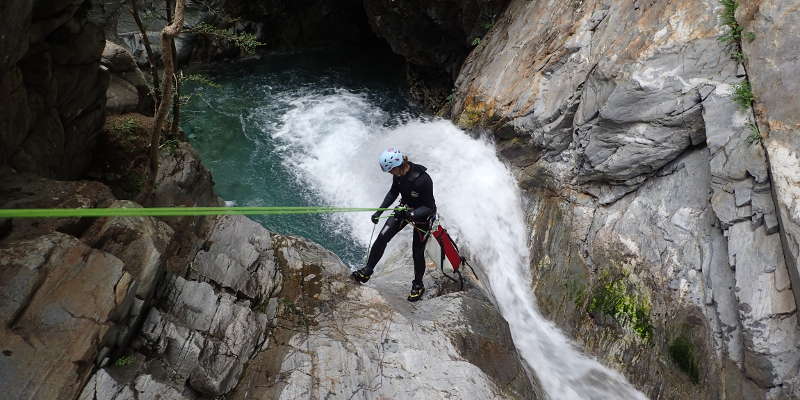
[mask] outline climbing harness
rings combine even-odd
[[[462,264],[468,266],[477,280],[480,281],[474,269],[464,256],[461,255],[457,245],[444,227],[438,221],[437,215],[430,217],[430,225],[432,226],[437,223],[436,229],[426,230],[420,228],[412,221],[408,221],[414,229],[425,235],[424,242],[430,235],[435,238],[440,247],[440,269],[443,275],[454,282],[458,282],[460,286],[460,290],[464,290],[464,280],[460,270]],[[453,270],[453,274],[458,275],[458,280],[443,270],[445,257],[448,260]],[[404,212],[408,209],[401,206],[394,212]]]

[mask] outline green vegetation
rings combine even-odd
[[[722,12],[720,16],[722,24],[728,28],[728,31],[718,38],[724,43],[736,43],[741,39],[743,30],[736,20],[735,13],[738,6],[735,0],[719,0],[723,7]]]
[[[119,136],[125,136],[132,135],[140,127],[138,123],[135,118],[129,116],[122,118],[118,119],[112,122],[110,128],[112,134]]]
[[[680,335],[671,342],[668,348],[669,354],[671,358],[684,373],[686,373],[694,384],[699,384],[699,370],[697,361],[695,357],[694,345],[691,342],[686,336]]]
[[[653,334],[653,327],[650,321],[650,305],[647,299],[637,294],[635,290],[631,288],[625,276],[613,278],[607,273],[600,277],[598,286],[593,289],[588,307],[589,313],[600,313],[610,316],[622,326],[626,326],[633,330],[645,342],[651,343]],[[583,295],[581,292],[581,300]]]
[[[266,44],[258,41],[255,34],[247,33],[234,33],[233,30],[220,28],[206,23],[202,23],[190,29],[190,31],[199,34],[216,37],[231,42],[245,54],[254,54],[257,47],[265,45]]]
[[[564,285],[570,297],[578,308],[582,308],[584,302],[586,298],[586,289],[584,283],[573,280],[568,280]]]
[[[122,183],[122,189],[129,193],[139,193],[143,190],[146,183],[146,178],[140,173],[136,172],[132,172],[125,177]]]
[[[169,153],[173,155],[177,152],[178,144],[178,140],[175,138],[169,138],[167,139],[162,141],[161,145],[158,147],[161,149],[166,149]]]
[[[465,129],[473,128],[478,125],[478,123],[482,121],[484,113],[483,108],[478,105],[467,104],[458,119],[458,125]]]
[[[754,100],[754,98],[751,87],[749,81],[745,80],[733,86],[733,100],[740,106],[745,109],[749,108]]]
[[[752,122],[748,122],[747,126],[750,132],[746,139],[747,143],[749,144],[760,143],[762,139],[760,132],[757,125]]]
[[[472,47],[477,46],[481,43],[481,38],[479,37],[475,37],[471,43]]]
[[[303,326],[308,329],[311,324],[311,322],[308,318],[305,313],[300,306],[296,305],[292,300],[285,298],[280,298],[279,303],[283,305],[284,315],[296,317]]]
[[[129,365],[135,362],[135,357],[132,355],[126,355],[120,357],[115,360],[114,365],[117,367],[124,367]]]
[[[256,306],[252,308],[252,310],[259,313],[266,314],[268,313],[269,305],[269,298],[264,299],[260,300]]]
[[[733,46],[732,57],[741,63],[744,58],[741,49],[741,40],[744,39],[751,41],[755,40],[756,36],[754,32],[744,32],[742,27],[737,22],[735,15],[738,5],[735,0],[720,0],[723,9],[720,15],[721,22],[728,30],[718,38],[722,42]]]
[[[222,86],[217,83],[213,81],[206,75],[197,73],[184,75],[182,72],[180,75],[180,80],[183,84],[183,82],[195,82],[199,84],[215,88],[219,88]]]

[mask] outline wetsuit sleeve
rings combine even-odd
[[[400,193],[399,190],[396,179],[393,179],[392,186],[391,186],[379,208],[387,208],[393,203]]]

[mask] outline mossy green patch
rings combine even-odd
[[[630,328],[639,337],[645,342],[652,343],[653,329],[650,317],[651,307],[647,298],[637,293],[636,289],[628,282],[626,275],[615,277],[606,272],[601,277],[598,283],[593,289],[588,304],[588,313],[601,313],[611,317],[622,326]]]
[[[671,342],[668,348],[670,358],[676,363],[678,367],[690,377],[691,381],[695,384],[699,384],[699,372],[698,363],[695,356],[694,344],[684,335],[680,335]]]
[[[472,128],[476,126],[483,120],[484,112],[483,108],[478,105],[467,104],[464,109],[460,115],[458,121],[458,125],[463,128]]]
[[[736,9],[739,7],[735,0],[721,0],[722,10],[720,15],[721,23],[729,29],[718,39],[725,43],[737,43],[741,38],[743,29],[738,23],[735,17]]]
[[[747,126],[749,133],[745,141],[749,144],[760,143],[762,139],[760,132],[757,125],[753,122],[749,122],[746,126]]]
[[[136,119],[129,116],[114,119],[114,120],[110,122],[109,127],[109,132],[112,134],[124,139],[129,137],[134,134],[136,130],[140,128],[140,125]]]
[[[129,365],[135,362],[135,357],[132,355],[126,355],[120,357],[115,360],[114,365],[118,367],[124,367]]]
[[[745,109],[749,108],[751,104],[754,100],[754,97],[750,83],[746,80],[745,80],[733,86],[733,100],[740,106]]]

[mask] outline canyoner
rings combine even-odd
[[[433,194],[433,183],[431,177],[426,173],[427,168],[409,161],[407,156],[395,148],[389,148],[381,153],[378,160],[382,171],[393,175],[391,186],[379,208],[385,208],[392,204],[398,196],[401,196],[400,209],[388,218],[371,247],[366,263],[364,267],[352,273],[353,278],[360,283],[366,283],[374,272],[375,266],[383,255],[389,241],[409,223],[414,226],[412,246],[412,255],[414,262],[414,277],[408,299],[410,301],[420,301],[425,289],[422,279],[425,271],[424,249],[433,220],[436,214],[436,206]],[[382,211],[376,211],[370,218],[375,225],[379,222]]]
[[[454,281],[457,280],[444,272],[444,261],[446,257],[455,273],[459,276],[461,286],[463,290],[463,278],[460,273],[459,265],[466,260],[459,254],[456,244],[440,224],[434,231],[433,226],[438,222],[435,201],[433,194],[433,182],[425,167],[408,160],[408,156],[394,148],[389,148],[381,153],[378,160],[382,171],[393,175],[392,183],[380,207],[371,217],[372,222],[377,225],[383,211],[400,196],[400,205],[388,218],[375,241],[371,246],[365,266],[352,273],[353,278],[360,283],[368,282],[383,254],[389,241],[407,225],[412,225],[412,255],[414,266],[414,279],[407,299],[412,302],[420,300],[425,291],[423,280],[425,269],[425,251],[427,240],[433,235],[442,250],[439,264],[444,276]]]

